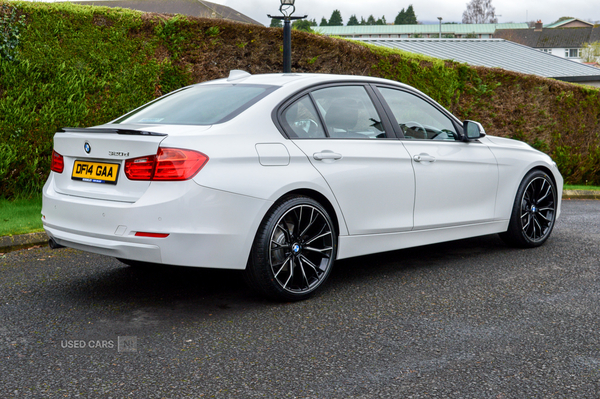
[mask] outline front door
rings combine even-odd
[[[383,87],[378,89],[391,111],[404,137],[402,141],[410,156],[414,170],[416,186],[414,212],[414,230],[419,230],[486,222],[494,219],[495,205],[498,182],[498,169],[496,160],[490,149],[480,141],[466,142],[460,141],[457,126],[447,114],[427,100],[407,91]]]

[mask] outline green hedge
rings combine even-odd
[[[24,15],[24,24],[13,59],[0,58],[0,185],[2,196],[7,198],[28,196],[39,191],[48,175],[53,134],[64,126],[89,126],[104,123],[156,97],[168,86],[168,91],[190,83],[189,79],[181,79],[169,59],[158,60],[154,55],[161,39],[151,35],[138,35],[143,24],[140,13],[107,8],[83,7],[66,3],[51,4],[1,3],[0,12]]]
[[[282,30],[218,20],[166,16],[112,8],[75,5],[68,3],[37,3],[0,0],[0,196],[6,198],[25,197],[39,192],[48,174],[53,134],[64,126],[91,126],[104,123],[158,96],[188,84],[226,76],[231,69],[242,69],[254,74],[282,71]],[[471,118],[482,122],[488,133],[523,140],[553,156],[567,182],[600,185],[600,98],[598,90],[542,78],[494,69],[479,68],[349,41],[293,31],[293,66],[294,71],[381,76],[410,84],[426,93],[463,119]]]

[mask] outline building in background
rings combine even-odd
[[[545,28],[570,28],[591,27],[595,25],[592,23],[575,18],[570,18],[572,19],[567,19],[543,26]]]
[[[546,77],[568,82],[584,84],[600,87],[600,69],[555,56],[509,41],[501,39],[396,39],[355,39],[368,43],[425,55],[441,59],[461,62],[476,66],[495,68]]]
[[[495,32],[494,36],[537,49],[537,50],[563,58],[567,58],[573,61],[582,62],[582,49],[584,44],[600,41],[600,25],[595,25],[576,19],[572,19],[545,26],[540,21],[536,23],[534,28],[528,29],[509,29],[499,30]]]
[[[346,26],[325,26],[313,27],[313,30],[328,36],[336,36],[348,38],[438,38],[440,33],[440,25],[436,24],[430,25],[368,25]],[[506,29],[515,30],[528,30],[528,23],[498,23],[496,24],[441,24],[441,33],[443,38],[468,38],[487,39],[495,37],[495,32]]]

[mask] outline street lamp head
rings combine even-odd
[[[286,17],[288,17],[292,15],[295,11],[295,0],[279,0],[281,1],[280,12]]]
[[[437,17],[437,19],[441,22],[442,21],[442,17]]]

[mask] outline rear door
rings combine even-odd
[[[382,116],[380,105],[374,97],[370,87],[359,84],[341,84],[314,89],[298,96],[281,110],[279,119],[289,137],[303,151],[331,188],[342,210],[350,235],[385,233],[410,230],[413,224],[414,178],[410,156],[402,144],[394,135],[389,121]]]

